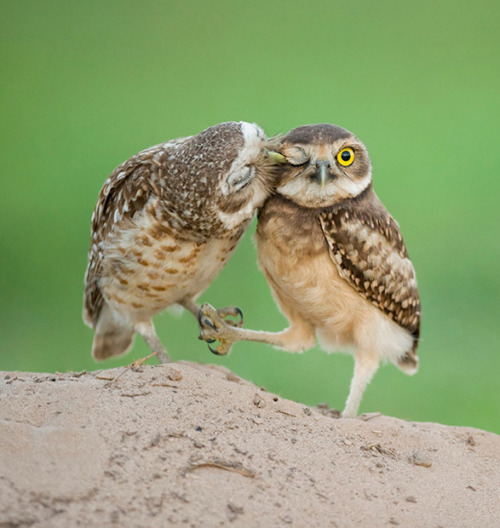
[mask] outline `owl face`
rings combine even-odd
[[[277,192],[304,207],[316,208],[330,206],[346,199],[357,196],[370,186],[372,180],[370,159],[364,145],[351,133],[340,127],[327,124],[303,126],[293,129],[280,140],[277,150],[284,158]]]
[[[228,227],[233,227],[242,219],[253,216],[253,211],[264,203],[276,181],[276,164],[268,155],[267,145],[268,141],[262,129],[256,125],[244,122],[236,123],[239,128],[239,135],[241,143],[236,155],[226,173],[222,174],[219,184],[219,216]]]

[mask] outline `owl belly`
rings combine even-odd
[[[341,349],[349,351],[355,348],[379,350],[385,358],[394,360],[402,356],[405,351],[411,349],[412,340],[410,334],[387,317],[384,313],[361,296],[340,276],[330,256],[327,248],[311,242],[315,240],[314,231],[308,244],[299,238],[294,244],[281,244],[282,238],[265,235],[262,229],[257,239],[260,266],[263,271],[284,314],[293,325],[293,317],[298,316],[315,327],[317,336],[323,348],[331,352]]]
[[[159,235],[160,230],[152,228],[147,229],[141,228],[130,229],[111,239],[104,248],[103,269],[99,284],[104,297],[110,306],[133,322],[146,320],[167,307],[184,299],[196,299],[210,284],[225,264],[235,247],[238,240],[226,239],[222,240],[216,239],[205,242],[180,240],[165,232]]]
[[[299,255],[293,250],[284,253],[282,248],[270,247],[270,243],[259,244],[259,263],[269,282],[277,300],[285,314],[291,309],[319,329],[327,327],[343,341],[351,341],[353,312],[358,300],[355,293],[339,276],[332,264],[327,253],[312,255],[306,253]]]

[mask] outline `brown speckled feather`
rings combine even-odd
[[[134,332],[138,332],[163,362],[169,358],[155,333],[151,318],[169,306],[177,304],[197,314],[196,298],[206,289],[226,263],[250,223],[256,209],[263,204],[277,175],[274,171],[276,163],[267,155],[267,137],[258,125],[242,122],[227,122],[210,127],[196,135],[172,140],[141,151],[115,169],[103,185],[92,217],[91,242],[85,279],[84,321],[95,330],[92,355],[99,360],[126,352],[132,344]]]
[[[408,256],[397,222],[389,215],[371,188],[356,201],[365,201],[362,207],[352,207],[348,201],[343,205],[323,210],[318,217],[332,257],[340,276],[365,298],[380,309],[401,326],[409,330],[415,339],[415,348],[418,341],[420,329],[420,303],[414,268]]]
[[[135,214],[142,209],[151,196],[155,192],[154,181],[151,177],[155,163],[154,159],[164,155],[166,143],[158,145],[141,152],[128,160],[114,170],[104,184],[100,192],[95,210],[92,216],[91,224],[92,236],[88,259],[88,266],[85,281],[86,285],[84,303],[86,320],[90,323],[95,321],[99,314],[103,303],[102,293],[97,282],[100,275],[102,263],[102,245],[106,240],[109,234],[119,221],[126,219],[132,219]]]

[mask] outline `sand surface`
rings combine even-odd
[[[379,415],[365,415],[355,419],[337,419],[335,414],[280,398],[239,378],[225,368],[182,362],[163,366],[143,366],[138,371],[128,370],[117,381],[111,382],[124,368],[89,373],[45,374],[0,372],[0,527],[103,527],[210,526],[274,527],[284,526],[307,527],[500,527],[500,436],[481,430],[428,423],[414,423]]]

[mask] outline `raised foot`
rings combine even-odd
[[[228,355],[233,343],[238,340],[238,334],[237,330],[243,323],[243,315],[240,309],[236,307],[228,307],[220,309],[216,309],[208,303],[204,303],[200,308],[198,318],[200,329],[199,339],[211,344],[218,340],[220,344],[215,349],[208,345],[211,352],[217,355]],[[239,317],[239,321],[226,320],[225,317]]]

